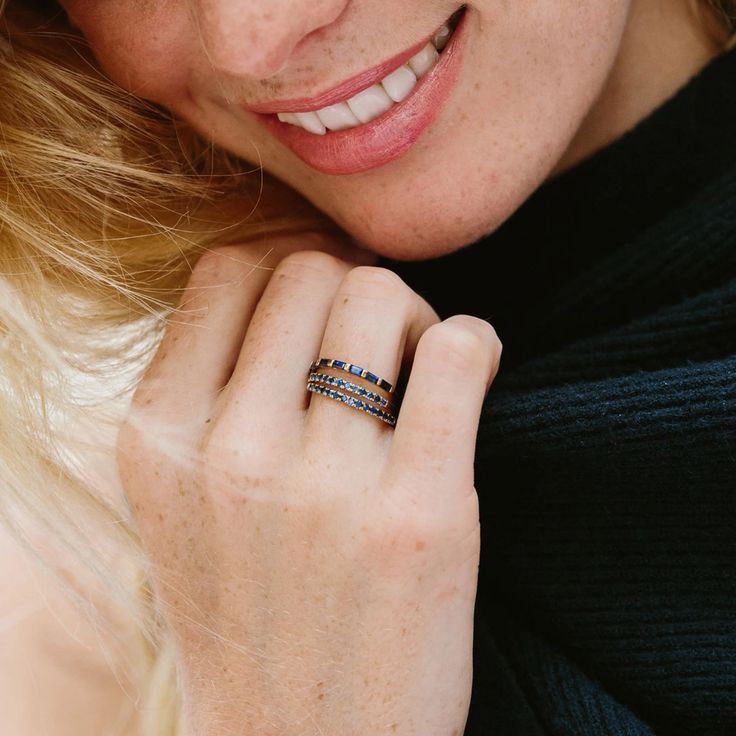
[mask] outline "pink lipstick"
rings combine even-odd
[[[329,130],[323,135],[316,134],[303,128],[278,119],[277,113],[300,113],[313,112],[346,100],[379,82],[411,59],[429,43],[430,39],[426,39],[407,50],[315,97],[280,101],[276,103],[261,103],[247,107],[269,131],[310,167],[325,174],[344,175],[359,173],[384,165],[406,153],[431,125],[440,113],[459,77],[467,31],[467,12],[463,10],[449,42],[442,50],[434,66],[421,77],[406,97],[369,122],[342,130]]]

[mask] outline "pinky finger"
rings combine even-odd
[[[392,440],[387,469],[388,474],[403,485],[420,483],[423,503],[448,501],[448,493],[466,495],[473,490],[475,446],[482,404],[498,370],[502,345],[493,327],[486,321],[466,315],[455,315],[428,328],[420,338]],[[425,498],[433,492],[440,495],[436,498]]]

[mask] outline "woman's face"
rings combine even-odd
[[[61,0],[72,21],[84,33],[104,71],[127,90],[165,106],[221,146],[264,168],[304,195],[366,247],[391,258],[415,260],[450,252],[496,229],[556,167],[601,90],[617,56],[632,0],[473,0],[468,6],[449,42],[439,56],[425,44],[460,8],[460,0],[111,0]],[[313,112],[282,123],[275,113],[306,113]],[[313,131],[291,124],[297,120],[313,127]],[[320,135],[323,122],[335,128]],[[369,83],[372,90],[356,97]]]

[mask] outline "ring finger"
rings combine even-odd
[[[402,362],[411,360],[420,336],[430,325],[440,322],[437,314],[427,302],[414,292],[395,274],[387,269],[372,267],[356,267],[343,278],[331,307],[318,357],[340,360],[361,367],[395,386],[400,373]],[[371,442],[392,429],[390,425],[378,418],[328,396],[313,393],[305,424],[305,441],[320,446],[350,445],[357,442]],[[389,398],[394,398],[367,380],[338,369],[320,367],[317,371]],[[385,411],[387,409],[339,385],[322,384],[325,389],[332,390]]]

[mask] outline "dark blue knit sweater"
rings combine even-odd
[[[478,444],[476,482],[481,508],[482,548],[476,611],[474,685],[466,736],[736,736],[736,52],[721,55],[629,133],[540,188],[494,233],[452,256],[413,264],[384,261],[435,306],[442,317],[462,311],[489,319],[505,345],[501,369],[486,401]]]

